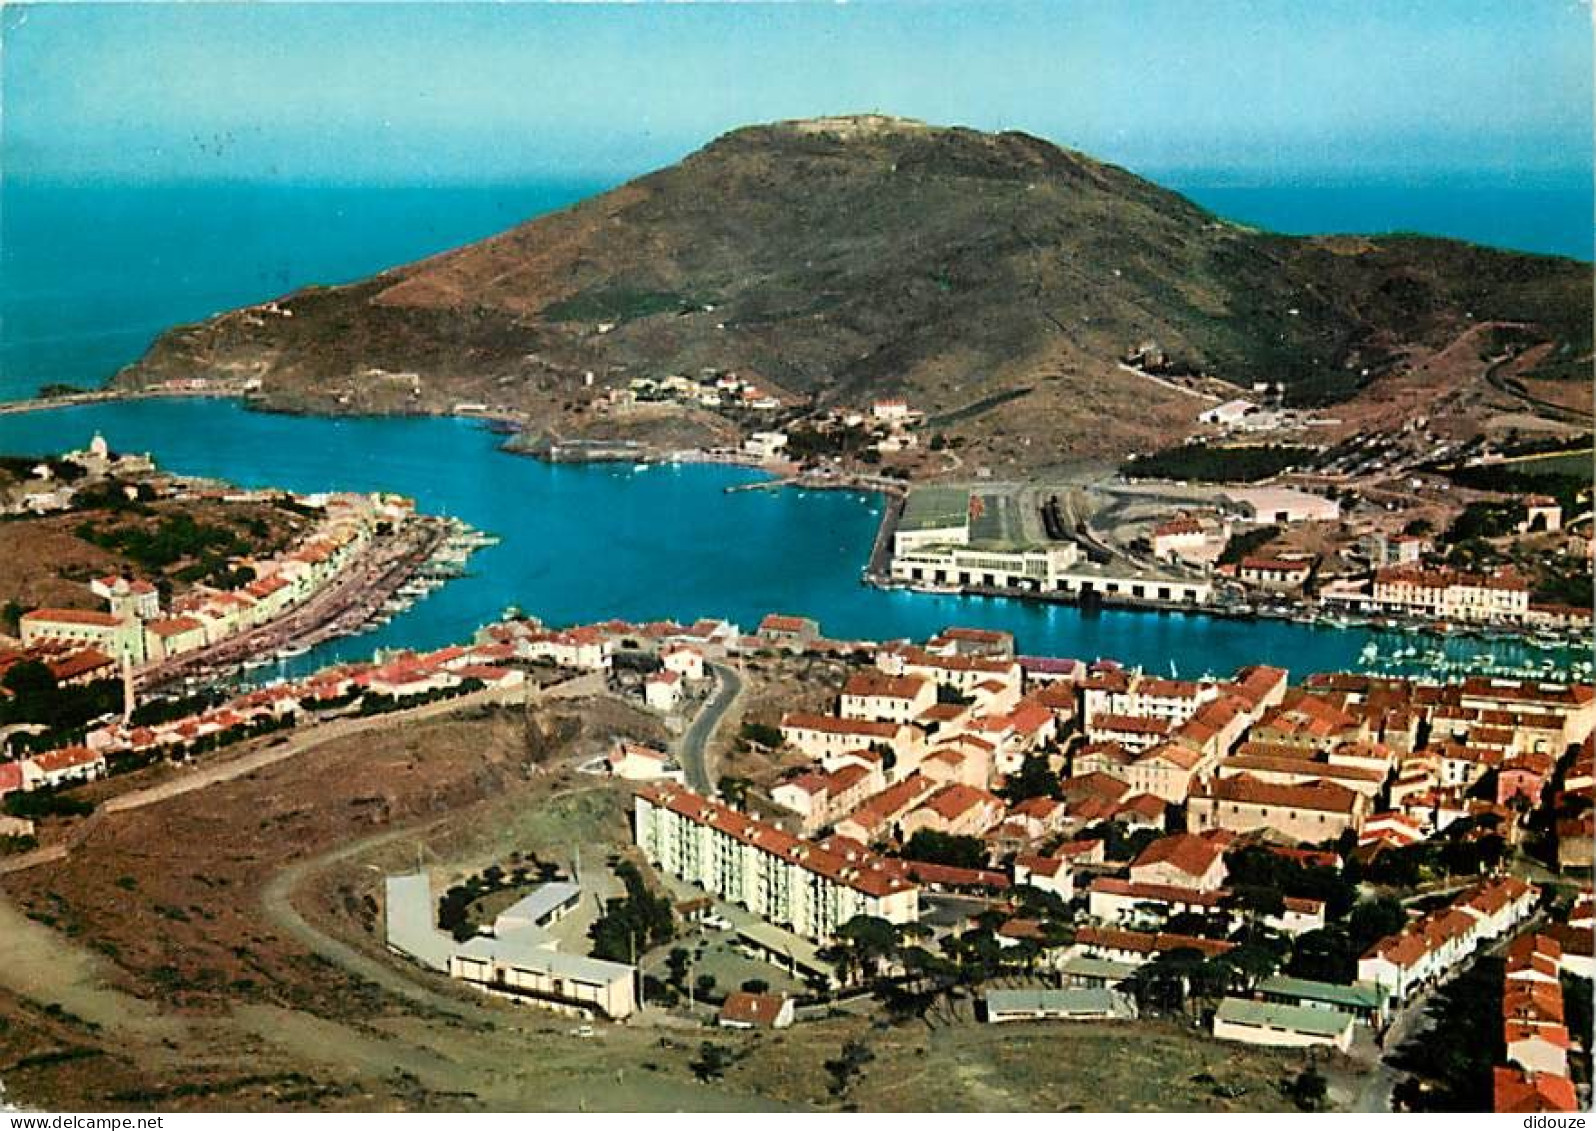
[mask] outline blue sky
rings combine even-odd
[[[1592,166],[1592,44],[1590,7],[1572,0],[1407,3],[1340,0],[1129,0],[1086,3],[855,0],[846,4],[213,4],[9,5],[0,13],[4,34],[0,160],[9,175],[57,178],[246,178],[300,181],[427,183],[545,177],[616,178],[673,160],[730,127],[756,121],[867,109],[984,128],[1021,128],[1146,172],[1204,170],[1226,178],[1566,177]]]

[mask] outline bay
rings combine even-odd
[[[1297,673],[1352,668],[1370,639],[1384,652],[1414,647],[1413,667],[1436,667],[1421,654],[1436,649],[1453,661],[1489,650],[1500,663],[1545,662],[1544,654],[1519,643],[1458,638],[1414,640],[1400,634],[1321,628],[1274,620],[1229,620],[1192,614],[1102,611],[1008,600],[874,590],[858,581],[879,521],[880,499],[850,492],[781,490],[726,493],[725,488],[759,479],[756,471],[719,466],[552,465],[498,450],[500,438],[475,422],[443,418],[309,418],[251,412],[232,401],[167,399],[111,403],[0,416],[0,451],[40,453],[81,447],[99,430],[118,451],[147,451],[172,472],[299,490],[391,490],[413,497],[424,512],[456,516],[503,539],[472,558],[471,575],[451,582],[378,631],[325,644],[285,669],[298,672],[341,658],[366,658],[375,647],[431,647],[461,640],[512,604],[555,624],[621,619],[726,617],[750,631],[767,611],[814,616],[830,636],[869,639],[924,638],[950,623],[1012,631],[1026,651],[1085,659],[1107,657],[1181,675],[1225,674],[1247,663],[1273,663]]]

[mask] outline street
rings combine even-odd
[[[717,688],[680,739],[677,756],[685,772],[688,786],[706,796],[713,792],[707,758],[707,743],[716,730],[723,716],[742,691],[742,680],[735,670],[723,664],[709,663],[708,667],[716,674]]]

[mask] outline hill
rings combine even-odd
[[[652,424],[597,419],[587,405],[597,393],[635,377],[729,369],[805,402],[856,403],[890,392],[999,447],[1018,437],[1060,457],[1107,457],[1179,434],[1203,405],[1184,392],[1123,370],[1116,363],[1146,342],[1164,374],[1199,374],[1244,389],[1259,381],[1281,382],[1288,404],[1325,405],[1357,398],[1366,386],[1445,346],[1479,321],[1510,323],[1530,388],[1588,375],[1592,309],[1589,265],[1419,237],[1292,238],[1239,227],[1131,173],[1021,133],[990,134],[875,116],[771,124],[734,130],[673,166],[488,239],[345,286],[304,289],[277,302],[172,330],[115,380],[128,387],[193,376],[258,378],[266,406],[311,411],[439,411],[461,401],[513,406],[560,435],[646,433]],[[723,434],[724,421],[693,410],[669,422],[674,440]]]

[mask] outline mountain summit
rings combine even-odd
[[[935,413],[993,402],[997,425],[1027,433],[1046,418],[1050,446],[1088,428],[1103,453],[1135,442],[1124,412],[1143,425],[1169,411],[1189,422],[1193,405],[1121,369],[1117,363],[1138,350],[1156,358],[1161,372],[1203,375],[1247,390],[1256,382],[1281,383],[1289,404],[1324,405],[1356,397],[1362,388],[1481,321],[1509,322],[1548,378],[1578,374],[1591,349],[1589,265],[1419,237],[1285,237],[1237,225],[1124,170],[1020,132],[988,133],[863,114],[734,129],[676,164],[501,234],[346,286],[304,289],[277,302],[170,331],[117,379],[128,386],[197,375],[255,376],[267,405],[316,410],[436,410],[462,400],[514,405],[538,420],[570,415],[574,401],[631,378],[723,368],[824,405],[896,393]],[[1026,396],[1023,412],[1003,398]]]

